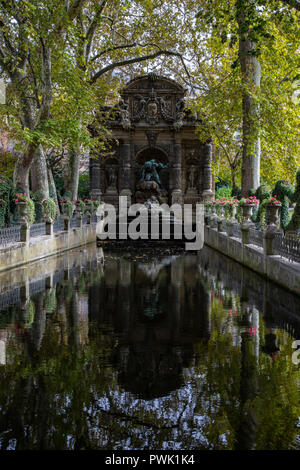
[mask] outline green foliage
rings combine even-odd
[[[71,219],[73,215],[73,209],[74,211],[73,204],[70,199],[62,198],[64,199],[60,200],[61,205],[62,209],[62,212],[66,215]]]
[[[42,190],[38,190],[34,193],[33,193],[31,197],[34,202],[35,206],[35,218],[36,222],[41,222],[43,217],[43,207],[42,202],[45,196]]]
[[[53,221],[56,219],[57,215],[57,207],[55,201],[51,198],[47,198],[49,199],[45,199],[42,201],[43,213]]]
[[[65,192],[63,196],[64,199],[68,199],[71,200],[72,198],[72,192],[69,190],[65,191]]]
[[[89,178],[89,174],[84,173],[79,175],[78,188],[78,197],[82,199],[88,198],[89,197],[90,185]]]
[[[76,202],[76,206],[78,205],[80,206],[80,210],[83,215],[84,211],[85,213],[86,205],[82,199],[78,199]]]
[[[293,201],[294,193],[293,189],[289,181],[284,180],[280,180],[276,182],[276,183],[272,193],[273,196],[276,195],[278,200],[281,202],[280,221],[280,226],[285,230],[289,222],[289,207],[291,202]]]
[[[256,194],[256,190],[254,188],[250,188],[252,189],[249,189],[248,193],[248,197],[255,196]]]
[[[28,198],[26,202],[27,206],[28,216],[28,221],[29,225],[30,225],[34,224],[35,220],[35,205],[33,200],[29,198]]]
[[[260,202],[265,199],[270,198],[271,194],[271,190],[270,189],[266,184],[261,184],[257,189],[255,195]]]
[[[56,293],[56,292],[55,288],[53,288],[46,292],[44,304],[45,310],[48,313],[53,313],[57,306]]]
[[[88,211],[93,212],[94,208],[94,202],[92,200],[88,199],[84,199],[84,202],[86,206],[86,211]]]
[[[10,214],[14,206],[15,193],[12,182],[11,180],[1,175],[0,180],[0,227],[4,227],[4,226],[9,224],[10,218]]]
[[[61,199],[63,197],[64,189],[64,177],[60,177],[56,176],[55,178],[54,176],[54,181],[57,193],[58,199]],[[53,197],[53,196],[54,195],[50,196]]]
[[[25,322],[25,328],[30,328],[32,325],[34,321],[35,313],[35,307],[33,302],[30,298],[27,307],[27,312]]]
[[[223,197],[227,197],[227,198],[231,197],[232,190],[230,186],[225,185],[220,187],[216,190],[215,199],[219,199]]]
[[[240,199],[241,197],[241,188],[237,186],[234,186],[231,191],[231,197],[233,197],[237,199]]]
[[[14,166],[16,162],[16,157],[13,153],[5,151],[0,151],[0,174],[10,179],[12,179],[13,178]]]
[[[286,227],[287,230],[299,233],[300,227],[300,168],[297,172],[296,177],[296,187],[295,191],[293,195],[293,202],[296,202],[296,204],[292,217],[290,221]]]
[[[257,189],[254,195],[256,196],[256,197],[260,202],[259,207],[255,206],[253,209],[253,213],[252,220],[262,229],[265,223],[266,211],[267,204],[269,199],[271,195],[271,191],[267,184],[261,184]]]

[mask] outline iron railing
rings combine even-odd
[[[77,216],[75,216],[71,219],[70,224],[70,228],[74,228],[78,227],[78,221]]]
[[[42,223],[36,223],[30,226],[30,238],[38,237],[46,235],[46,226],[45,222],[40,222]]]
[[[284,236],[280,234],[276,234],[273,243],[273,250],[274,254],[280,255],[282,257],[286,258],[292,262],[296,262],[300,263],[300,239]]]
[[[61,216],[54,221],[53,228],[53,232],[56,233],[62,231],[64,231],[64,220]]]
[[[45,278],[40,280],[32,282],[29,285],[29,295],[30,297],[36,294],[45,290]]]
[[[4,310],[13,305],[18,304],[21,302],[20,290],[20,286],[7,292],[0,294],[0,310]]]
[[[0,244],[1,246],[5,246],[16,242],[20,242],[21,240],[21,227],[17,225],[11,227],[5,228],[1,228],[0,231]]]

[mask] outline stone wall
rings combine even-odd
[[[205,226],[205,244],[215,249],[247,267],[257,272],[267,278],[277,283],[295,293],[300,294],[300,263],[295,262],[291,262],[284,258],[277,255],[266,255],[263,248],[259,246],[251,244],[243,244],[241,239],[230,237],[224,232],[220,232],[215,228]]]
[[[59,232],[51,236],[42,236],[30,239],[28,242],[15,243],[4,247],[0,247],[0,272],[14,267],[21,266],[27,263],[35,261],[49,256],[56,255],[62,252],[84,245],[94,242],[96,242],[96,233],[100,230],[99,226],[103,223],[93,223],[76,228],[73,228],[68,231]]]

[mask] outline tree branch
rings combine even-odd
[[[52,92],[51,69],[51,52],[49,48],[45,43],[42,37],[40,37],[40,41],[42,46],[42,101],[39,116],[39,120],[44,120],[49,118],[50,112],[50,107],[52,99]]]
[[[180,58],[183,64],[185,70],[189,77],[189,73],[187,69],[181,54],[177,52],[165,50],[159,50],[157,52],[139,57],[132,58],[130,59],[126,59],[122,61],[115,62],[105,67],[94,74],[90,80],[90,83],[94,83],[103,75],[109,71],[114,69],[118,67],[122,67],[129,64],[138,63],[147,60],[153,59],[162,55],[171,56],[175,56]]]
[[[155,44],[151,43],[142,44],[135,42],[132,43],[124,44],[116,46],[106,49],[102,51],[91,59],[90,61],[92,62],[99,58],[107,53],[112,52],[119,49],[123,49],[135,47],[137,46],[142,47],[155,47],[159,48],[159,46]]]
[[[296,8],[299,12],[300,10],[300,1],[298,0],[280,0],[284,3],[289,5],[290,6]]]

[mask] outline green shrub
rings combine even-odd
[[[35,208],[35,218],[36,222],[41,222],[43,217],[43,207],[42,202],[44,198],[44,192],[41,190],[37,190],[36,192],[31,195],[33,202],[34,200]]]
[[[65,192],[63,198],[66,199],[72,200],[72,192],[68,190],[66,191]]]
[[[35,205],[33,200],[29,198],[28,198],[26,202],[27,206],[28,216],[28,221],[29,225],[30,225],[34,224],[35,220]]]
[[[55,288],[48,290],[46,297],[45,296],[44,306],[46,313],[53,313],[57,307],[56,292]]]
[[[43,211],[45,215],[46,216],[50,218],[53,222],[56,219],[57,215],[57,207],[55,201],[51,198],[47,198],[49,199],[44,199],[42,202]]]
[[[68,199],[64,198],[60,200],[60,203],[64,213],[66,211],[69,218],[72,218],[73,214],[73,204],[70,199]]]
[[[231,194],[232,190],[230,186],[223,186],[216,190],[215,197],[215,199],[221,199],[223,197],[227,197],[227,198],[231,197]]]
[[[79,174],[78,189],[78,198],[83,199],[89,198],[90,187],[89,174],[90,173]]]
[[[88,199],[84,199],[84,202],[86,206],[86,209],[92,212],[94,209],[94,204],[92,200]]]
[[[76,204],[79,204],[80,206],[81,213],[84,214],[86,207],[86,205],[82,199],[77,199]]]
[[[25,320],[25,328],[30,328],[32,325],[34,321],[35,313],[35,307],[33,301],[30,299],[28,303],[27,310],[27,312]]]
[[[0,180],[0,228],[9,225],[10,221],[10,216],[14,209],[15,205],[14,201],[15,199],[15,191],[13,187],[13,184],[11,180],[1,175]]]
[[[237,199],[240,199],[241,197],[241,188],[237,186],[234,186],[231,191],[231,197],[233,197]]]
[[[257,198],[260,202],[265,199],[270,198],[271,194],[271,189],[265,184],[261,184],[257,189],[255,194]]]
[[[273,197],[275,195],[282,204],[280,214],[280,224],[281,228],[286,229],[289,222],[289,207],[294,198],[294,192],[292,187],[289,181],[280,180],[276,182],[276,183],[272,193]]]
[[[297,172],[296,177],[296,188],[294,193],[293,194],[292,198],[292,202],[296,202],[296,205],[291,219],[286,228],[289,231],[294,231],[298,233],[300,229],[300,168]]]
[[[271,196],[271,189],[265,184],[261,184],[257,189],[255,193],[256,198],[260,201],[259,207],[253,208],[256,209],[251,219],[262,229],[265,223],[266,211],[267,202]]]

